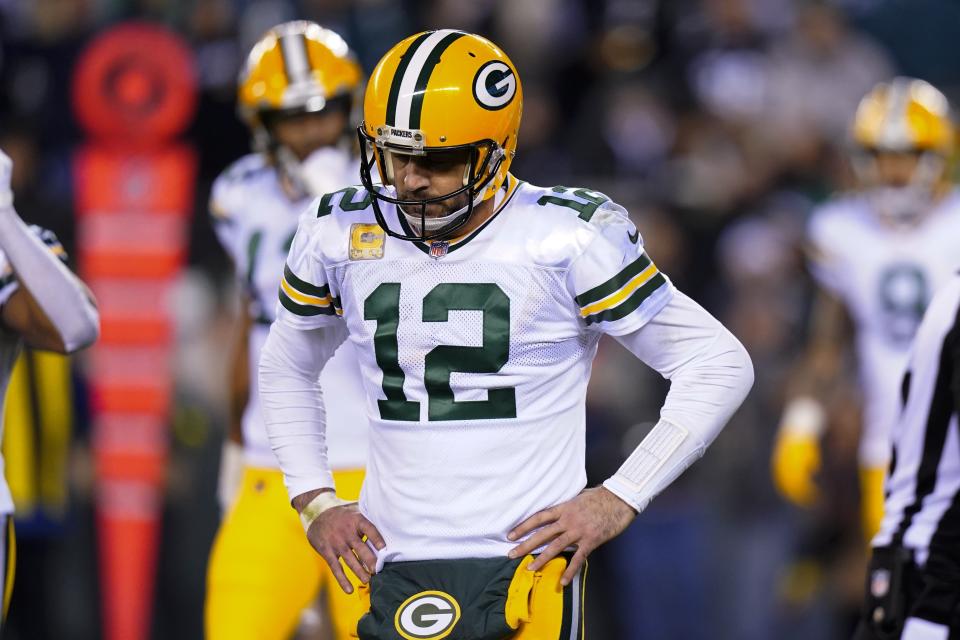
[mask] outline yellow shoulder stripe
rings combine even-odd
[[[300,304],[326,307],[330,306],[331,302],[329,295],[321,297],[304,294],[298,291],[288,284],[286,278],[282,278],[280,283],[282,289],[287,296],[296,302]]]
[[[656,267],[652,262],[650,265],[630,280],[620,289],[609,296],[585,307],[581,308],[580,313],[583,318],[613,307],[617,305],[628,297],[652,278],[659,272]]]

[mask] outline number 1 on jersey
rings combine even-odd
[[[516,393],[514,387],[487,389],[487,400],[456,401],[450,383],[451,373],[496,373],[506,364],[509,356],[510,300],[499,286],[491,283],[444,283],[436,286],[423,299],[422,318],[423,322],[447,322],[451,310],[482,310],[482,347],[438,345],[426,354],[424,380],[428,398],[428,421],[516,418]],[[420,403],[408,400],[403,390],[405,375],[399,364],[397,333],[400,319],[399,302],[401,285],[397,283],[382,283],[364,302],[364,319],[378,321],[373,340],[376,360],[383,373],[382,388],[387,399],[377,401],[382,419],[413,421],[419,420]]]
[[[419,421],[420,406],[418,402],[407,400],[403,388],[405,375],[399,364],[397,331],[399,324],[399,309],[400,283],[383,283],[377,287],[364,303],[364,320],[377,320],[377,326],[374,336],[374,349],[377,363],[383,373],[382,386],[386,399],[378,401],[381,418],[389,420]]]

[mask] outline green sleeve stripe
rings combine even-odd
[[[592,315],[585,318],[587,325],[599,322],[608,322],[618,320],[628,315],[634,311],[647,299],[656,291],[666,284],[666,279],[663,274],[658,272],[652,278],[618,306],[603,311]]]
[[[279,299],[284,308],[293,313],[300,316],[336,315],[336,309],[332,306],[323,307],[308,305],[302,305],[297,303],[287,296],[281,289],[279,293]]]
[[[638,259],[631,263],[612,278],[605,282],[575,297],[576,303],[581,307],[587,306],[612,294],[619,290],[633,278],[651,264],[651,261],[644,252]]]
[[[287,265],[284,266],[284,278],[289,285],[301,293],[322,298],[329,294],[329,289],[328,285],[318,286],[309,283],[297,277]]]

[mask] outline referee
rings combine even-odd
[[[935,295],[918,330],[903,384],[903,408],[892,434],[893,455],[886,483],[885,513],[879,533],[874,537],[871,563],[868,570],[866,608],[853,640],[960,640],[960,433],[957,416],[960,409],[960,274]]]

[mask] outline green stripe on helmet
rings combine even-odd
[[[400,87],[407,68],[416,51],[433,32],[425,32],[412,42],[410,46],[407,50],[401,57],[396,71],[391,84],[386,113],[386,125],[391,126],[396,126],[396,112],[399,95]]]
[[[454,42],[466,34],[459,32],[453,32],[441,39],[430,53],[417,79],[411,104],[410,117],[410,129],[419,129],[425,92],[429,79],[445,50]]]

